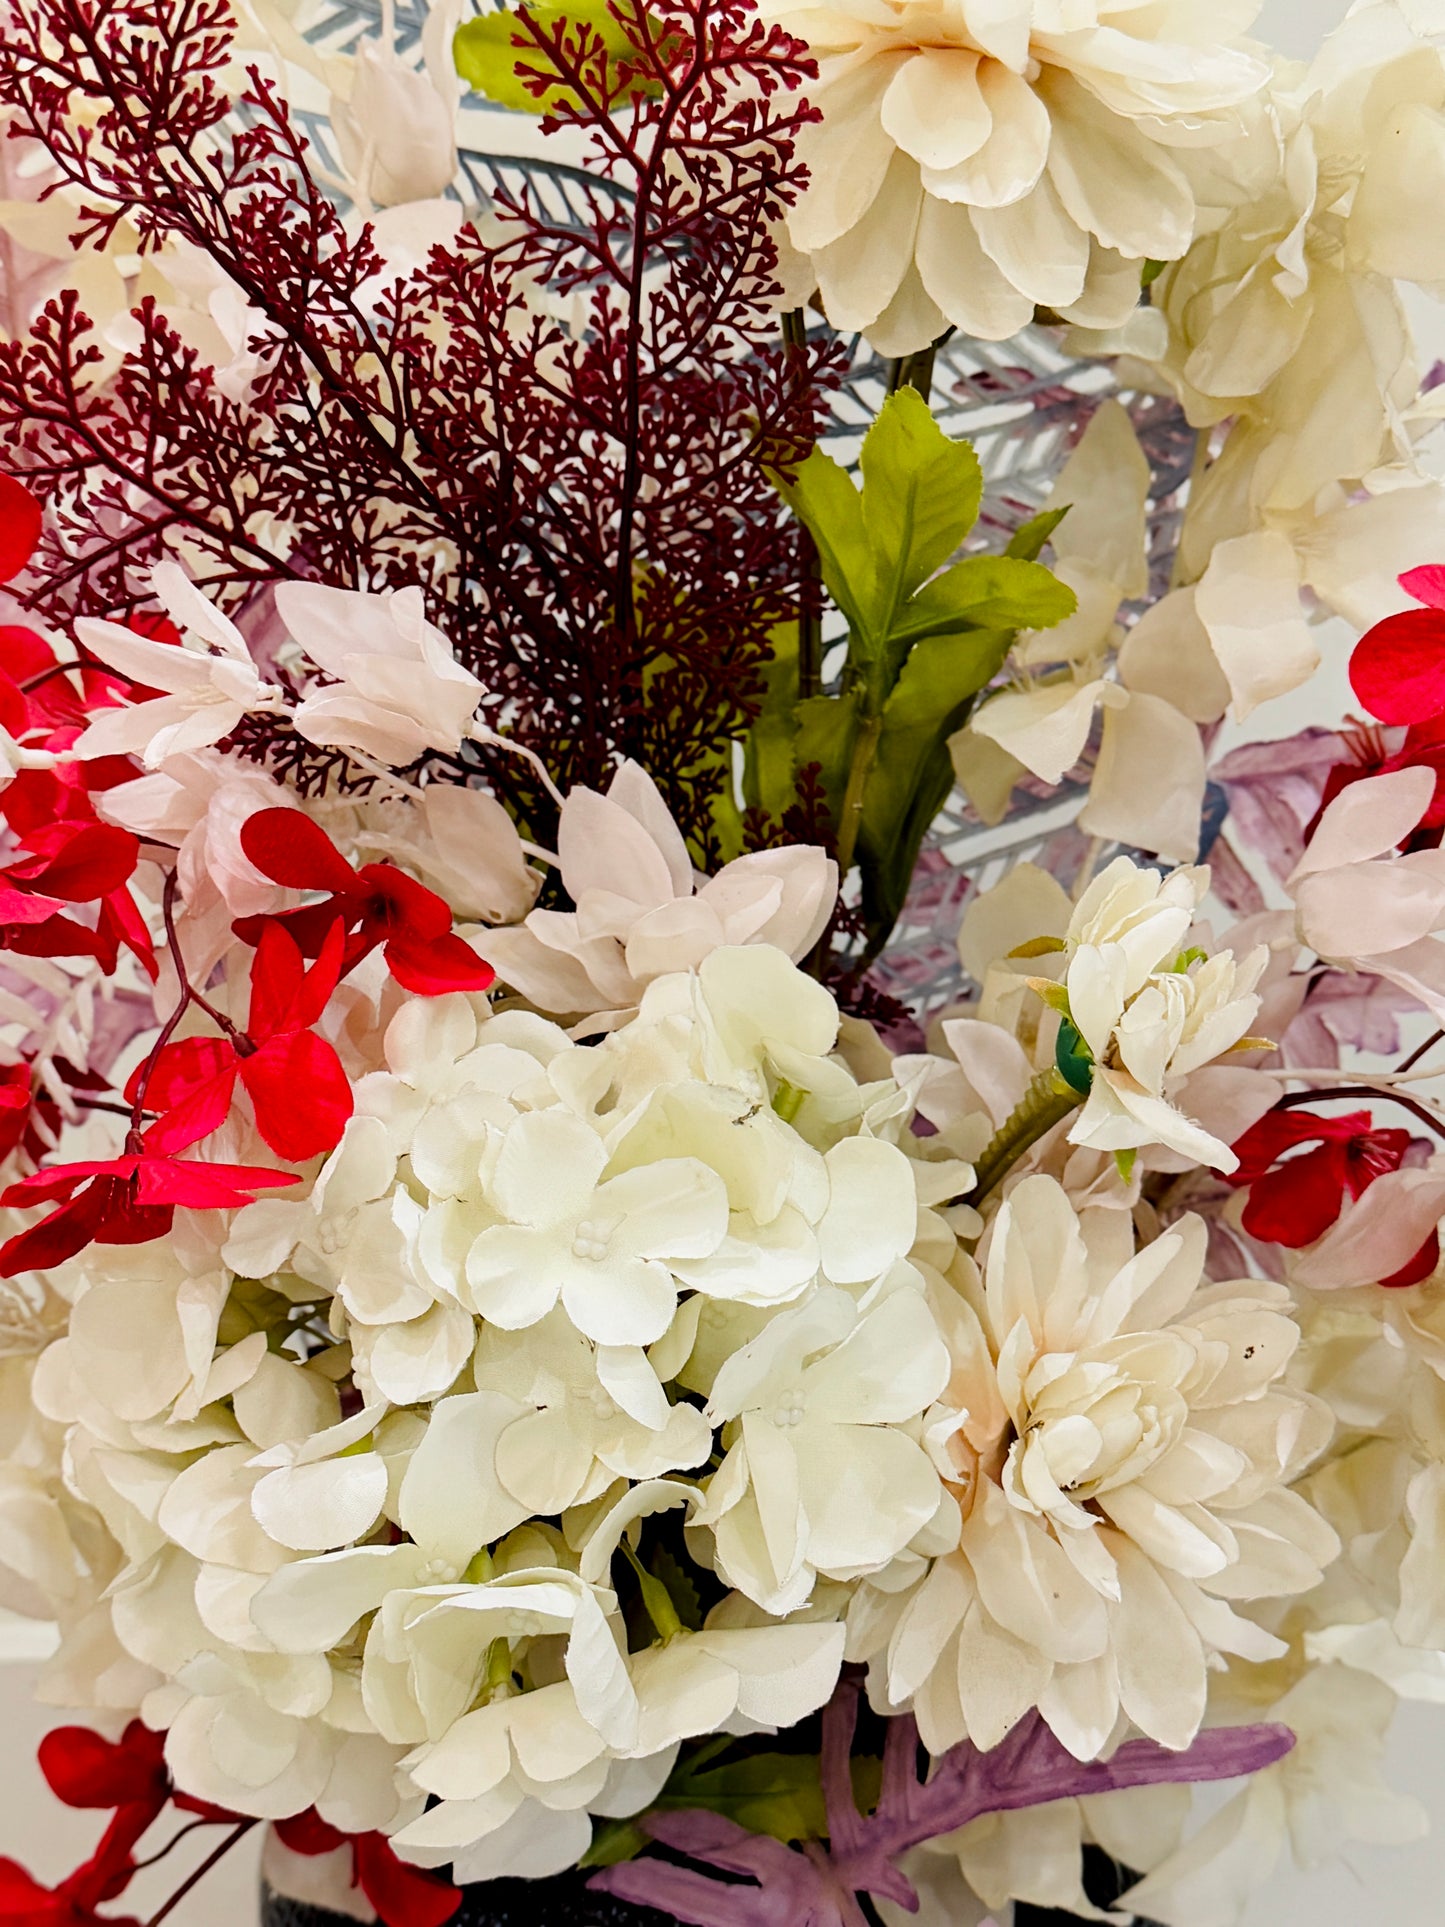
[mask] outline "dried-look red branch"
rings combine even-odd
[[[124,615],[148,601],[148,567],[179,536],[206,589],[235,608],[288,574],[377,589],[418,581],[460,659],[489,685],[492,717],[545,755],[562,784],[599,780],[618,748],[646,762],[702,858],[714,852],[713,802],[730,782],[729,744],[756,711],[771,631],[798,611],[798,542],[763,471],[796,461],[816,436],[836,354],[778,341],[771,228],[803,183],[793,139],[811,113],[798,92],[814,71],[797,41],[754,20],[746,0],[614,0],[631,53],[619,59],[590,26],[524,21],[524,69],[559,121],[588,135],[595,177],[577,227],[558,226],[526,188],[498,200],[501,228],[467,229],[407,279],[391,276],[367,229],[353,238],[308,168],[304,143],[275,87],[252,71],[239,132],[220,82],[233,24],[221,0],[21,0],[0,53],[0,98],[81,200],[80,234],[96,245],[125,217],[152,251],[177,242],[199,250],[236,285],[252,313],[245,400],[219,386],[153,301],[138,308],[139,341],[111,376],[72,293],[48,304],[26,343],[0,344],[0,428],[53,513],[47,543],[23,588],[46,616]],[[314,791],[347,776],[340,758],[300,743],[272,718],[249,718],[237,740]],[[507,762],[494,780],[528,815],[548,809],[522,764]]]

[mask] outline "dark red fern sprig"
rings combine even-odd
[[[202,252],[242,293],[254,317],[242,376],[206,368],[153,301],[136,310],[139,339],[113,375],[72,295],[49,304],[24,342],[0,344],[0,432],[51,509],[45,548],[22,589],[47,618],[127,614],[147,603],[150,564],[178,541],[203,586],[242,615],[287,574],[376,589],[419,583],[458,656],[488,684],[490,719],[545,756],[560,783],[599,782],[619,749],[649,765],[704,861],[713,853],[715,802],[730,784],[730,744],[757,712],[772,630],[796,616],[801,575],[796,535],[764,473],[799,460],[817,434],[840,353],[816,345],[784,354],[776,334],[773,226],[804,181],[793,149],[813,68],[797,41],[755,20],[749,0],[613,0],[630,52],[620,59],[590,26],[522,17],[523,65],[558,122],[590,137],[594,178],[576,227],[557,223],[527,187],[499,197],[500,237],[465,228],[417,274],[391,275],[367,229],[353,236],[308,168],[304,142],[277,90],[253,71],[238,122],[220,83],[232,27],[221,0],[19,0],[0,50],[0,97],[17,131],[38,140],[80,204],[79,232],[93,246],[127,217],[149,250],[180,242]],[[270,722],[250,718],[237,744],[315,793],[360,775]],[[545,824],[550,807],[520,763],[494,758],[493,779],[525,818]]]

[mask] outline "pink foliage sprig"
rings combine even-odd
[[[1221,1780],[1256,1772],[1285,1756],[1295,1743],[1288,1727],[1270,1724],[1207,1730],[1184,1752],[1172,1752],[1146,1739],[1127,1742],[1108,1760],[1081,1763],[1065,1750],[1036,1713],[1021,1721],[1000,1745],[985,1753],[965,1742],[936,1760],[930,1777],[919,1777],[919,1738],[911,1715],[891,1720],[887,1728],[879,1803],[869,1816],[859,1812],[853,1794],[850,1761],[858,1714],[859,1682],[845,1679],[824,1713],[820,1773],[829,1830],[827,1846],[812,1840],[796,1848],[748,1831],[722,1814],[701,1811],[653,1813],[640,1823],[653,1839],[672,1852],[741,1879],[729,1881],[664,1860],[646,1857],[604,1869],[589,1883],[634,1904],[650,1906],[696,1927],[867,1927],[857,1896],[868,1893],[916,1911],[919,1896],[897,1863],[908,1850],[989,1814],[1143,1785]]]

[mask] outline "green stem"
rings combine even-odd
[[[891,361],[889,368],[887,391],[891,395],[906,385],[914,387],[926,401],[930,402],[936,354],[939,348],[946,344],[956,330],[950,325],[927,347]]]
[[[820,568],[817,548],[808,529],[799,521],[798,528],[799,550],[804,579],[801,583],[798,622],[798,697],[801,702],[817,695],[822,691],[822,650],[821,619],[817,606]],[[785,346],[794,355],[807,355],[807,320],[802,308],[785,312],[782,318],[782,333]]]
[[[863,717],[854,745],[845,792],[841,809],[836,853],[840,878],[846,878],[852,865],[861,828],[866,784],[875,759],[882,731],[883,720],[881,712]]]
[[[982,1203],[1027,1150],[1072,1113],[1083,1102],[1082,1096],[1071,1088],[1056,1069],[1048,1069],[1037,1076],[1014,1111],[987,1146],[977,1162],[974,1188],[957,1202]]]

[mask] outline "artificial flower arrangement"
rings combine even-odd
[[[3,0],[0,609],[3,1601],[60,1627],[43,1692],[85,1719],[48,1735],[39,1764],[61,1800],[112,1815],[94,1856],[54,1889],[0,1860],[0,1917],[70,1927],[127,1921],[131,1879],[199,1831],[207,1849],[150,1920],[262,1822],[269,1894],[388,1927],[438,1927],[531,1880],[537,1919],[665,1919],[724,1927],[980,1922],[990,1908],[1226,1927],[1281,1856],[1416,1836],[1420,1812],[1378,1772],[1396,1695],[1445,1691],[1445,1110],[1431,1093],[1445,1000],[1445,502],[1418,454],[1442,392],[1415,362],[1401,283],[1445,283],[1445,15],[1428,0],[1362,0],[1308,70],[1249,42],[1250,1],[557,0],[463,20],[442,4],[341,45],[301,7],[220,0]],[[1009,342],[1029,328],[1115,384],[1078,387],[1047,498],[1014,495],[935,414],[948,342]],[[910,1006],[891,964],[948,806],[1006,861],[964,860],[950,995]],[[1234,726],[1310,681],[1332,648],[1368,720],[1252,742]],[[458,145],[481,97],[533,161],[464,192]],[[1137,427],[1171,409],[1194,465],[1168,502]],[[864,355],[888,372],[860,445],[837,434],[837,399]],[[1058,805],[1058,822],[1025,861],[1009,826]],[[1201,1823],[1192,1786],[1238,1782]]]

